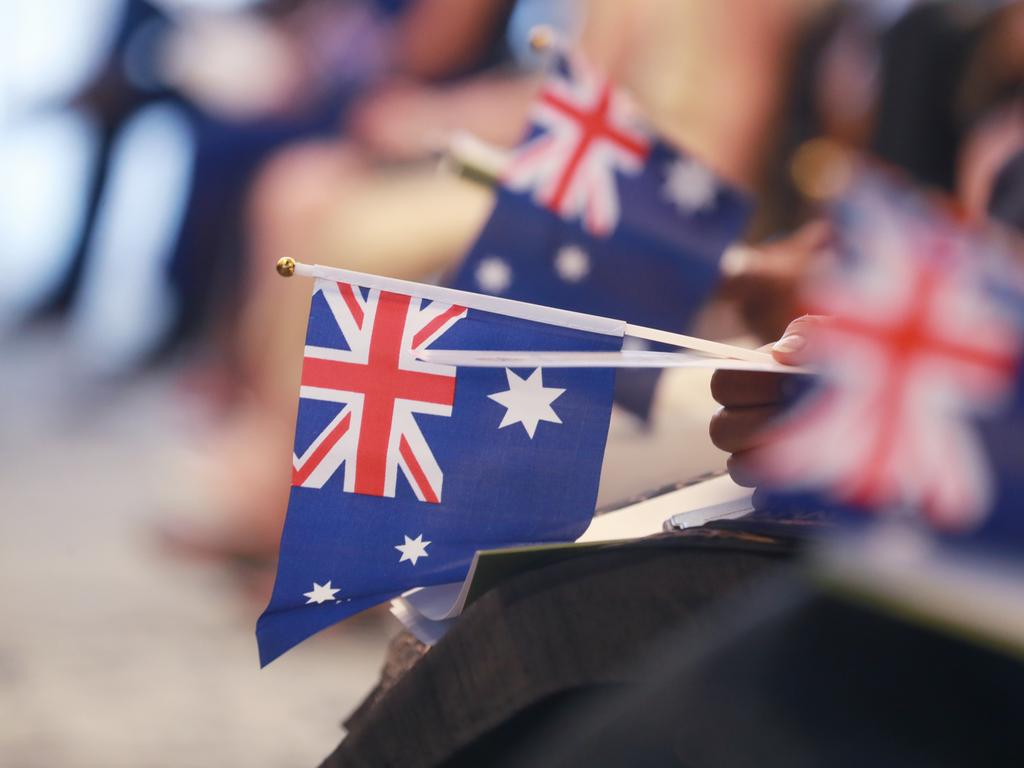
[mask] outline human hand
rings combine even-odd
[[[712,418],[709,427],[710,438],[715,446],[730,454],[727,465],[730,474],[737,484],[747,487],[755,487],[760,482],[753,457],[754,450],[764,448],[767,442],[765,427],[777,417],[786,406],[794,384],[794,377],[790,374],[742,371],[717,370],[711,378],[711,391],[714,398],[722,407]],[[774,344],[763,347],[763,351],[770,351],[776,361],[788,365],[803,365],[813,358],[817,332],[828,319],[823,316],[803,316],[790,323],[781,339]]]

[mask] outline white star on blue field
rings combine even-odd
[[[425,548],[433,542],[423,540],[423,535],[421,532],[415,539],[411,538],[407,535],[403,535],[404,543],[393,547],[402,554],[399,563],[409,561],[414,567],[420,557],[430,557]]]
[[[336,594],[340,591],[340,588],[332,588],[332,583],[329,579],[325,584],[322,585],[314,581],[312,591],[304,593],[304,597],[308,598],[306,604],[321,604],[325,602],[337,602]]]
[[[542,369],[538,368],[525,380],[510,369],[506,368],[506,374],[509,386],[508,390],[487,396],[507,409],[498,429],[520,423],[530,438],[534,437],[538,425],[540,421],[562,424],[561,420],[552,407],[552,403],[565,392],[565,389],[543,387]]]

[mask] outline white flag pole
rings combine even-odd
[[[483,350],[425,349],[414,351],[414,357],[421,361],[459,367],[508,368],[679,368],[796,373],[812,373],[810,368],[789,366],[772,361],[751,361],[709,356],[690,352],[658,352],[635,350],[609,351],[575,351]]]
[[[432,286],[428,287],[413,283],[316,265],[301,263],[290,257],[282,257],[276,264],[277,272],[284,277],[298,276],[311,278],[320,277],[335,280],[349,280],[358,284],[372,287],[378,283],[386,283],[400,290],[404,288],[421,292],[427,290],[437,298],[465,303],[466,299],[473,297],[476,308],[507,313],[510,306],[522,307],[525,318],[543,321],[536,312],[556,313],[565,319],[573,319],[573,327],[588,327],[599,321],[600,328],[594,328],[599,332],[609,332],[604,326],[621,322],[610,319],[553,309],[506,299],[499,299],[482,294],[471,294]],[[620,324],[619,333],[624,335],[692,350],[716,357],[760,363],[775,363],[769,353],[647,327],[629,324]],[[490,308],[487,303],[500,303],[504,309]]]
[[[630,324],[625,326],[625,335],[650,341],[667,344],[704,353],[712,356],[761,363],[774,363],[774,359],[770,353],[746,348],[652,328]]]
[[[284,257],[277,262],[277,272],[284,277],[299,276],[346,283],[366,288],[407,294],[465,308],[595,333],[624,337],[626,324],[624,320],[577,312],[479,293],[315,264],[298,263],[292,257]]]
[[[502,168],[506,167],[510,155],[508,151],[496,147],[465,131],[460,131],[451,135],[441,161],[441,169],[491,188],[498,183]]]

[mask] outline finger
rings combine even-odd
[[[727,461],[727,469],[734,482],[743,487],[754,488],[763,480],[758,473],[750,451],[746,451],[730,455]]]
[[[719,404],[730,407],[745,407],[776,404],[783,401],[782,385],[785,375],[781,374],[762,372],[717,370],[712,376],[710,384],[712,396]]]
[[[776,380],[781,377],[777,374],[746,371],[736,371],[720,369],[713,372],[710,384],[711,393],[714,400],[723,406],[740,407],[771,404],[779,401],[781,382]],[[761,346],[758,351],[771,352],[772,344]]]
[[[828,219],[817,219],[809,222],[800,227],[793,235],[793,239],[798,246],[808,252],[813,252],[825,248],[833,238],[833,229],[831,223]]]
[[[771,351],[776,360],[781,363],[791,365],[801,365],[809,361],[812,356],[812,347],[820,335],[828,320],[826,316],[814,315],[804,315],[790,323],[781,339],[773,345]]]
[[[759,434],[769,422],[779,414],[780,408],[776,406],[755,406],[746,408],[722,408],[713,416],[709,426],[709,434],[714,445],[720,449],[729,453],[735,453],[745,451],[755,447],[763,442]]]

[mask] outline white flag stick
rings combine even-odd
[[[495,186],[502,170],[507,164],[511,153],[481,140],[467,132],[459,131],[451,135],[441,165],[442,169],[488,186]]]
[[[403,291],[441,301],[514,316],[540,322],[558,322],[574,328],[602,333],[615,333],[692,350],[719,358],[742,360],[755,363],[774,364],[774,360],[769,353],[651,328],[624,323],[618,320],[562,310],[481,294],[472,293],[336,268],[300,263],[289,257],[284,257],[277,262],[277,272],[284,277],[295,275],[354,283],[364,287]]]
[[[627,323],[624,334],[628,336],[671,345],[700,352],[717,357],[765,363],[775,362],[770,353],[718,342],[711,341],[685,335]]]
[[[277,261],[277,272],[287,278],[293,275],[347,283],[365,288],[402,293],[461,307],[590,332],[622,337],[627,324],[622,320],[577,312],[483,294],[338,268],[297,262],[289,256]]]
[[[681,368],[789,373],[809,373],[809,369],[783,365],[774,361],[751,361],[711,357],[690,353],[642,351],[638,350],[608,351],[498,351],[427,349],[413,352],[416,359],[427,362],[458,367],[509,368],[652,368],[656,369]]]

